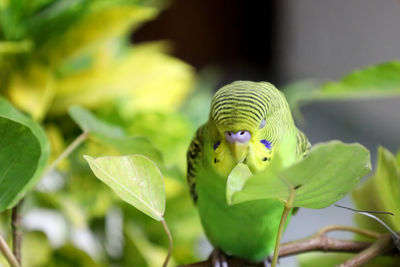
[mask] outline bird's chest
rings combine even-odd
[[[283,205],[279,202],[274,200],[260,200],[247,202],[232,206],[228,206],[226,200],[226,187],[223,180],[218,173],[205,169],[199,173],[197,186],[198,198],[197,204],[203,227],[208,238],[213,245],[227,253],[233,255],[251,260],[259,260],[268,256],[275,240],[276,232],[283,209]]]

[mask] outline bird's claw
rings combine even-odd
[[[226,255],[221,251],[217,249],[214,249],[213,253],[212,251],[212,266],[215,267],[228,267],[228,264],[226,259]]]

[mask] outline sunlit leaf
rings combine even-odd
[[[381,219],[388,224],[388,226],[396,231],[400,231],[400,166],[392,153],[383,147],[379,147],[378,152],[378,157],[377,166],[375,174],[353,192],[353,198],[358,209],[367,210],[385,211],[394,213],[394,216],[375,214]],[[371,219],[361,215],[356,215],[356,222],[362,227],[381,232],[387,232],[387,230],[378,223]]]
[[[329,82],[323,85],[319,91],[315,91],[313,97],[315,99],[356,99],[383,97],[400,96],[400,61],[391,61],[378,65],[370,66],[353,72],[344,77],[338,82]]]
[[[82,10],[87,14],[82,14],[79,19],[74,22],[76,23],[63,34],[47,40],[47,43],[37,52],[45,55],[54,67],[77,55],[77,54],[89,51],[103,42],[110,39],[123,37],[136,28],[142,23],[155,17],[158,13],[158,9],[148,6],[140,6],[134,3],[128,3],[126,0],[124,4],[115,0],[115,4],[112,1],[92,1],[91,5],[86,5],[86,10]]]
[[[45,116],[52,102],[55,92],[55,79],[50,69],[38,64],[32,64],[25,72],[16,71],[14,72],[9,83],[10,85],[7,92],[10,99],[18,108],[30,114],[35,120],[42,120]]]
[[[299,106],[316,101],[327,100],[350,100],[395,97],[400,97],[400,61],[391,61],[382,64],[371,66],[354,71],[347,75],[337,82],[328,82],[320,85],[315,81],[311,80],[307,80],[293,83],[284,88],[284,92],[292,109],[297,118],[302,119],[301,115],[299,111]]]
[[[0,181],[0,209],[1,211],[12,206],[21,199],[24,195],[37,181],[41,176],[46,165],[50,152],[47,140],[44,131],[39,125],[29,118],[25,116],[17,110],[9,103],[4,99],[0,97],[0,141],[0,177],[2,177]]]
[[[84,156],[96,177],[108,185],[122,199],[156,220],[161,221],[165,210],[165,185],[161,174],[158,168],[152,161],[145,157],[140,155],[131,155],[129,156],[93,158],[89,156]]]
[[[124,132],[121,128],[117,126],[111,125],[99,119],[89,111],[81,107],[77,106],[73,106],[68,109],[69,114],[72,118],[80,127],[83,131],[98,135],[116,137],[123,137],[125,136]]]
[[[370,163],[369,151],[359,144],[347,144],[337,141],[326,142],[314,146],[306,157],[293,165],[282,168],[271,169],[248,178],[242,190],[237,192],[232,195],[232,203],[236,204],[241,202],[259,199],[277,199],[283,202],[287,200],[290,193],[290,187],[295,189],[294,207],[304,207],[317,209],[327,207],[343,197],[355,187],[361,178],[371,170]],[[235,168],[231,175],[238,175]],[[239,165],[242,171],[246,166]]]
[[[113,58],[111,61],[68,76],[60,80],[57,86],[57,94],[51,109],[52,114],[62,114],[71,105],[79,105],[91,108],[98,108],[115,103],[123,116],[131,116],[132,112],[143,110],[176,110],[191,88],[194,78],[193,69],[187,64],[160,51],[158,46],[153,46],[151,43],[140,45],[127,49],[126,53],[117,58]],[[153,47],[157,47],[157,51]]]

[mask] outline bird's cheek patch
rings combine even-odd
[[[266,148],[270,150],[271,148],[272,150],[272,143],[265,139],[263,139],[259,141],[266,147]]]

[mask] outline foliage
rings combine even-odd
[[[302,119],[300,112],[300,106],[317,101],[331,101],[356,100],[376,98],[388,98],[396,96],[400,96],[400,61],[391,61],[380,64],[367,67],[353,72],[343,77],[340,81],[321,83],[315,80],[308,80],[298,81],[288,85],[283,90],[290,105],[296,116]]]
[[[0,97],[0,131],[1,135],[0,164],[0,211],[10,208],[25,195],[25,234],[23,248],[23,266],[159,266],[165,257],[168,239],[158,223],[120,200],[119,196],[157,220],[166,217],[176,244],[172,262],[179,264],[196,260],[199,256],[196,249],[201,234],[200,223],[188,195],[184,178],[186,149],[194,131],[206,118],[212,92],[216,79],[214,70],[204,75],[193,92],[194,73],[192,67],[168,54],[169,46],[164,42],[138,44],[129,42],[129,34],[143,23],[156,17],[163,7],[164,2],[145,0],[83,0],[79,1],[57,0],[0,0],[0,92],[11,104]],[[285,177],[294,187],[301,185],[296,191],[295,205],[319,208],[335,201],[352,188],[369,168],[368,152],[361,146],[333,142],[316,146],[307,158],[295,163],[292,159],[278,158],[271,166],[272,174]],[[289,101],[294,107],[301,101],[336,100],[398,95],[400,63],[390,62],[351,73],[341,81],[318,86],[312,82],[293,87],[294,97],[288,92]],[[377,172],[366,185],[354,193],[356,200],[372,193],[380,196],[377,203],[362,202],[366,208],[398,210],[398,178],[400,154],[396,157],[381,148]],[[264,186],[273,180],[252,177],[242,190],[244,180],[230,178],[231,185],[229,194],[234,201],[256,189],[254,197],[265,197],[266,192],[253,186],[259,184]],[[57,166],[58,171],[45,176],[37,187],[33,188],[42,176],[49,158],[53,162],[83,130],[88,138]],[[134,167],[138,173],[139,182],[148,186],[139,198],[135,197],[142,188],[134,185],[128,174]],[[282,200],[288,197],[288,186],[277,179],[274,195]],[[105,185],[93,177],[82,155],[92,155],[86,158],[97,176],[117,192],[117,196]],[[8,229],[9,212],[3,212],[0,229]],[[399,229],[398,220],[388,221],[393,229]],[[38,225],[31,217],[43,214]],[[325,194],[329,184],[336,188]],[[52,215],[59,218],[61,223],[54,223]],[[123,185],[116,187],[116,176]],[[311,197],[312,201],[304,201],[304,197]],[[365,218],[359,221],[367,227]]]
[[[284,202],[288,199],[292,188],[294,191],[293,207],[319,208],[323,208],[333,204],[344,196],[354,188],[358,184],[359,180],[371,170],[369,151],[359,144],[346,144],[336,141],[332,141],[327,143],[318,144],[314,146],[305,158],[287,167],[283,167],[279,166],[279,157],[275,157],[272,161],[270,166],[263,172],[252,176],[249,169],[245,176],[248,179],[241,190],[233,193],[231,196],[233,204],[259,199],[276,199]],[[243,174],[233,177],[238,174],[234,169],[228,180],[228,189],[229,183],[236,179],[243,179]],[[247,165],[241,164],[237,166],[243,168]]]
[[[165,208],[165,188],[161,173],[157,166],[149,159],[140,155],[129,155],[131,156],[109,157],[101,157],[95,159],[89,156],[84,156],[96,176],[110,187],[124,200],[154,219],[159,221],[163,220]]]
[[[174,257],[182,263],[196,259],[193,247],[201,232],[183,180],[184,166],[181,159],[194,127],[188,118],[175,114],[193,88],[194,70],[187,64],[169,55],[169,44],[165,42],[130,44],[130,33],[145,22],[155,18],[165,5],[161,0],[88,0],[76,1],[52,0],[16,1],[12,0],[0,2],[0,93],[7,98],[19,109],[31,116],[44,127],[52,150],[50,161],[54,161],[80,133],[80,129],[71,120],[68,115],[85,131],[89,131],[88,139],[57,166],[59,174],[52,172],[41,181],[36,189],[25,197],[24,212],[27,216],[24,242],[34,244],[41,242],[49,248],[41,261],[24,261],[24,266],[105,266],[112,265],[129,266],[139,258],[140,266],[158,266],[164,259],[168,241],[161,227],[119,200],[107,187],[93,177],[81,155],[87,154],[98,156],[104,155],[143,154],[155,162],[164,174],[168,209],[175,210],[179,217],[167,216],[172,232],[185,228],[181,235],[176,233]],[[31,222],[30,217],[40,212],[59,214],[65,224],[64,228],[54,223],[50,226],[46,226],[51,217],[43,216],[40,227]],[[108,219],[115,210],[123,225],[112,228]],[[22,259],[31,259],[38,253],[24,245]],[[28,153],[19,160],[25,160],[25,172],[29,171]],[[154,138],[167,126],[172,127],[160,138]],[[151,119],[156,113],[163,125],[158,125]],[[29,150],[36,142],[30,142],[23,149]],[[8,223],[8,213],[4,213],[2,222]],[[179,147],[181,152],[175,155],[172,147]],[[57,236],[65,236],[54,244],[52,240],[57,240]],[[93,124],[102,126],[98,129],[90,128]],[[14,135],[14,152],[18,143]],[[50,227],[58,227],[55,235]],[[87,241],[83,244],[77,240],[83,238]],[[31,153],[30,161],[34,162],[35,158]],[[40,178],[39,172],[32,181]],[[8,229],[7,223],[1,229]],[[41,235],[29,233],[47,233]],[[158,251],[155,255],[149,251]],[[25,191],[33,186],[34,181]]]
[[[43,130],[38,124],[17,110],[7,101],[0,96],[0,134],[1,138],[0,161],[0,175],[1,179],[0,190],[0,211],[4,211],[6,208],[10,208],[18,202],[24,195],[38,180],[41,176],[47,163],[50,151],[48,143]]]
[[[388,224],[389,227],[396,231],[400,231],[400,164],[396,160],[395,156],[389,151],[383,147],[379,147],[378,154],[377,164],[375,173],[364,183],[355,190],[352,195],[357,208],[363,210],[372,210],[393,212],[394,216],[384,215],[376,215]],[[388,232],[379,223],[364,216],[358,215],[355,218],[358,225],[363,228],[381,232]]]

